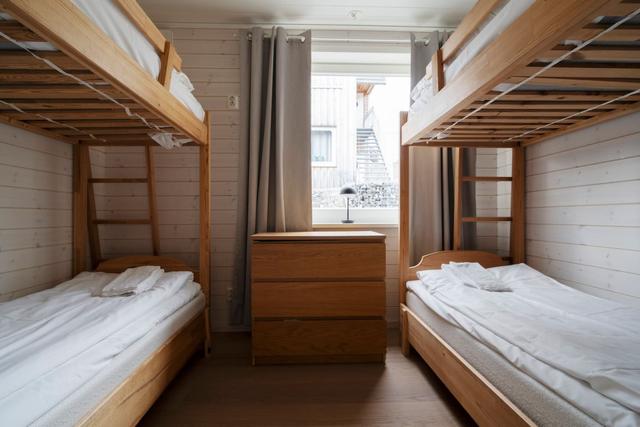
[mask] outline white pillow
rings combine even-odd
[[[448,275],[450,279],[458,284],[492,292],[507,292],[512,291],[512,288],[497,277],[491,272],[483,267],[479,263],[473,262],[463,262],[461,263],[451,262],[448,264],[442,264],[441,269]]]
[[[102,289],[101,296],[107,297],[139,294],[152,288],[165,271],[158,266],[142,266],[140,267],[130,268],[121,273]]]

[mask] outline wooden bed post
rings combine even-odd
[[[75,144],[73,148],[73,251],[72,272],[74,276],[86,270],[87,244],[87,227],[88,197],[88,180],[90,163],[88,147],[80,144]]]
[[[199,188],[200,206],[199,221],[200,225],[199,236],[199,278],[206,301],[205,312],[205,354],[208,355],[211,343],[210,324],[210,216],[210,164],[211,132],[210,113],[206,112],[205,119],[208,131],[207,143],[199,145],[199,175],[200,183]]]
[[[525,166],[525,149],[521,146],[512,148],[512,180],[511,203],[511,214],[510,245],[510,250],[511,262],[514,264],[525,262]]]
[[[400,194],[399,237],[399,260],[400,280],[399,285],[400,311],[401,343],[401,347],[403,355],[408,355],[410,350],[408,335],[408,323],[407,325],[408,314],[404,308],[406,301],[406,283],[410,266],[409,251],[409,153],[410,147],[402,144],[402,126],[408,121],[408,112],[400,112],[400,119]]]
[[[444,67],[442,53],[442,51],[439,47],[433,55],[431,60],[432,80],[432,86],[433,94],[436,95],[444,86]]]
[[[454,195],[453,238],[453,250],[461,250],[462,242],[462,197],[463,185],[462,178],[463,176],[462,165],[463,147],[454,147],[454,172],[453,176],[454,180]]]

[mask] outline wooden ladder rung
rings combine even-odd
[[[123,224],[127,225],[148,224],[152,223],[150,219],[97,219],[92,222],[95,224]]]
[[[476,216],[472,217],[464,217],[462,218],[462,222],[508,222],[512,221],[512,217],[479,217]]]
[[[509,182],[512,181],[512,177],[498,176],[463,176],[461,181],[472,182],[500,182],[505,181]]]
[[[91,183],[146,183],[148,182],[147,178],[92,178],[88,180]]]

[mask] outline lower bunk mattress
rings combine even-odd
[[[637,393],[638,361],[634,355],[639,333],[633,328],[639,318],[637,310],[571,289],[523,264],[490,269],[502,282],[511,285],[511,292],[489,292],[454,283],[442,270],[432,270],[420,280],[408,282],[406,303],[409,309],[537,424],[547,426],[588,425],[640,426],[640,415],[633,409],[640,402],[634,397]]]
[[[600,426],[595,420],[534,379],[512,365],[498,353],[473,337],[465,331],[449,323],[433,311],[414,293],[409,291],[407,295],[406,303],[410,310],[433,330],[490,382],[531,418],[537,424],[543,426]]]
[[[83,273],[57,287],[12,301],[0,304],[0,424],[15,426],[29,425],[56,426],[69,426],[78,424],[102,402],[149,357],[175,334],[201,313],[205,305],[205,299],[198,284],[193,282],[192,273],[184,272],[165,273],[152,289],[139,295],[120,297],[98,297],[99,290],[117,275],[106,273]]]

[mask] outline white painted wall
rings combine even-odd
[[[526,151],[526,201],[527,263],[563,283],[596,295],[640,305],[640,114],[637,113],[588,128],[529,147]],[[504,185],[498,193],[498,215],[509,215],[510,186]],[[507,149],[498,152],[498,173],[510,173],[511,154]],[[508,251],[508,228],[499,229],[499,248]]]
[[[71,275],[72,146],[15,128],[0,124],[0,302],[53,286]]]

